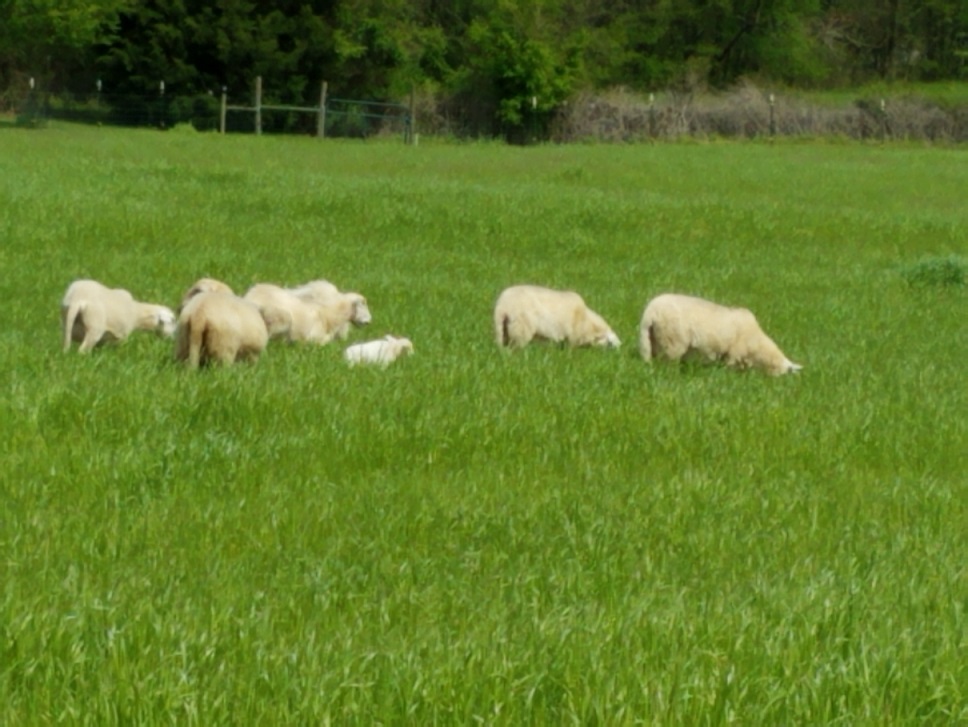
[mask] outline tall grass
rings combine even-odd
[[[902,146],[688,144],[633,147],[419,146],[85,129],[58,127],[0,133],[0,257],[6,318],[0,339],[0,723],[501,724],[950,724],[968,720],[968,551],[965,287],[908,285],[903,272],[920,259],[966,254],[968,168],[963,152]],[[202,274],[222,278],[240,291],[257,280],[293,284],[322,276],[368,295],[375,321],[353,341],[393,332],[414,339],[416,353],[385,370],[347,369],[338,343],[322,348],[271,346],[258,365],[190,372],[171,363],[171,344],[144,334],[85,358],[59,351],[58,302],[70,280],[90,276],[169,306]],[[643,364],[636,354],[637,322],[649,297],[669,289],[750,307],[803,374],[778,379],[711,368]],[[492,344],[490,310],[500,288],[521,281],[578,289],[625,341],[619,352],[537,346],[510,356]]]

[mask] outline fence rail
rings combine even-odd
[[[325,81],[321,83],[319,105],[312,107],[283,104],[267,104],[263,102],[262,77],[256,77],[254,89],[254,102],[252,106],[228,104],[227,90],[223,88],[221,99],[219,129],[222,134],[226,133],[228,111],[252,113],[254,121],[254,132],[258,135],[262,133],[263,122],[262,115],[264,111],[277,111],[314,114],[316,118],[316,137],[325,138],[327,114],[350,118],[371,119],[385,121],[402,116],[404,142],[411,145],[416,139],[414,131],[415,108],[412,94],[409,106],[386,102],[344,99],[327,97],[328,85]],[[379,113],[368,111],[354,111],[354,109],[384,109]],[[329,108],[334,105],[338,108]]]

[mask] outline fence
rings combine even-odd
[[[328,135],[364,137],[399,133],[406,144],[416,142],[414,101],[412,93],[409,105],[376,101],[333,98],[327,96],[327,82],[322,82],[319,105],[311,107],[263,102],[261,77],[256,79],[253,105],[229,104],[227,89],[223,88],[220,99],[210,92],[188,96],[172,94],[163,81],[159,82],[157,93],[141,94],[110,93],[105,91],[100,81],[88,92],[52,91],[40,87],[32,77],[15,103],[18,124],[25,126],[42,126],[51,118],[86,123],[144,126],[166,129],[181,124],[191,124],[196,130],[241,131],[251,130],[260,135],[265,130],[280,132],[306,132],[322,138]],[[240,112],[253,115],[252,121],[246,124],[233,120]],[[311,127],[305,123],[307,115],[311,116]]]
[[[579,93],[558,109],[543,139],[559,143],[587,140],[606,142],[647,142],[685,138],[733,138],[832,137],[863,140],[921,140],[939,142],[968,142],[968,103],[941,103],[910,95],[863,98],[835,105],[816,103],[792,93],[773,95],[748,84],[723,93],[692,93],[672,92],[643,95],[623,89]],[[415,119],[419,113],[422,133],[466,139],[500,133],[493,125],[494,109],[483,98],[410,96],[409,105],[328,97],[326,83],[321,83],[318,104],[307,106],[264,103],[258,79],[253,103],[231,103],[227,92],[177,95],[159,81],[156,91],[145,94],[110,93],[99,84],[84,92],[50,91],[24,78],[19,87],[4,92],[0,102],[17,109],[17,122],[23,125],[42,125],[47,119],[166,128],[189,123],[197,130],[249,132],[305,133],[319,137],[400,134],[407,143],[417,142]]]
[[[416,141],[414,96],[412,92],[409,106],[394,103],[332,98],[327,97],[328,84],[324,80],[321,84],[319,105],[312,107],[263,103],[262,80],[261,76],[255,80],[254,101],[252,106],[228,104],[227,90],[223,88],[221,99],[219,122],[220,133],[226,134],[228,111],[239,111],[253,114],[254,131],[258,136],[263,130],[263,112],[270,111],[309,114],[315,116],[315,133],[318,138],[326,137],[327,119],[342,120],[345,128],[341,129],[343,136],[368,136],[368,124],[372,121],[377,121],[381,127],[396,121],[401,122],[404,142],[410,144]]]
[[[31,78],[25,90],[13,102],[17,125],[30,126],[42,126],[52,119],[57,119],[92,124],[152,127],[166,129],[181,123],[191,123],[197,130],[212,130],[218,127],[218,100],[211,94],[198,94],[190,96],[169,94],[163,82],[159,82],[157,93],[141,94],[109,92],[104,90],[99,80],[90,91],[49,90],[36,84]]]

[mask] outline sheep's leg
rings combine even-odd
[[[522,348],[532,341],[535,334],[534,327],[519,317],[508,317],[505,323],[505,327],[507,344],[510,348]]]
[[[105,317],[102,311],[94,310],[90,307],[82,312],[75,321],[75,332],[78,320],[83,322],[84,334],[79,349],[80,353],[88,353],[98,344],[106,332],[106,324]]]
[[[227,365],[233,364],[239,356],[238,349],[235,347],[221,347],[217,354],[217,359],[220,364]]]
[[[661,355],[670,360],[675,361],[683,359],[690,350],[690,343],[681,337],[663,335],[663,331],[653,324],[650,331],[650,335],[652,347],[652,355],[655,356]]]

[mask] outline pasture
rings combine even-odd
[[[968,720],[968,296],[964,285],[910,285],[904,273],[924,258],[968,254],[968,150],[819,143],[535,147],[380,143],[51,126],[41,131],[0,130],[0,287],[5,305],[0,356],[0,724],[35,724],[951,724]],[[88,276],[173,308],[186,288],[203,274],[225,280],[240,293],[257,280],[295,284],[322,277],[367,295],[374,321],[347,344],[391,333],[411,338],[415,353],[384,370],[346,367],[339,342],[320,348],[272,343],[258,365],[192,372],[171,362],[172,343],[143,333],[86,357],[60,351],[59,302],[70,280]],[[782,377],[639,360],[638,322],[648,299],[667,290],[752,308],[765,330],[804,372]],[[527,282],[578,290],[624,341],[617,351],[534,346],[511,355],[493,345],[491,307],[503,286]]]

